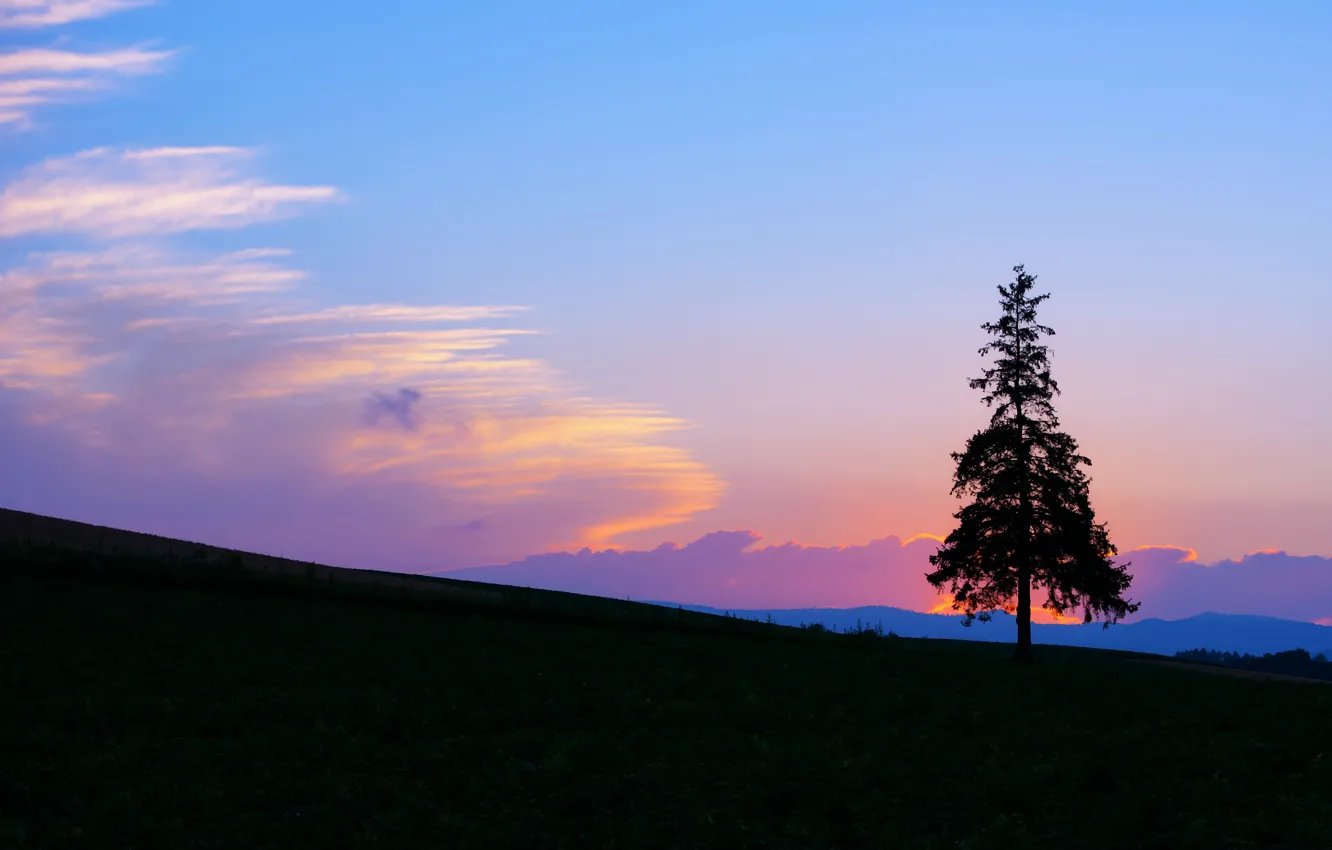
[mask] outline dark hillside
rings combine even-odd
[[[198,586],[244,593],[334,596],[412,605],[484,612],[497,616],[577,619],[636,627],[696,628],[772,632],[774,628],[743,621],[724,622],[711,614],[557,591],[548,591],[429,576],[330,566],[247,552],[0,508],[0,559],[9,571],[35,575],[60,575],[88,580]]]
[[[646,606],[558,594],[519,604],[215,569],[206,577],[186,560],[19,546],[6,551],[0,583],[0,847],[269,848],[312,847],[919,847],[923,848],[1322,847],[1332,835],[1331,687],[1184,673],[1123,654],[1052,647],[1027,669],[1008,662],[1004,646],[815,634],[707,616],[634,628]]]

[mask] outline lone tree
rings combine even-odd
[[[953,516],[960,522],[929,561],[936,568],[925,577],[942,593],[946,586],[969,626],[974,619],[988,620],[993,609],[1016,610],[1018,629],[1016,659],[1031,658],[1031,585],[1045,586],[1049,595],[1043,607],[1059,615],[1081,607],[1085,624],[1104,617],[1106,627],[1139,608],[1122,597],[1132,580],[1126,568],[1111,561],[1116,552],[1103,523],[1097,523],[1088,497],[1089,480],[1081,467],[1091,465],[1071,436],[1061,431],[1052,400],[1060,391],[1050,372],[1048,349],[1039,340],[1055,331],[1037,323],[1037,307],[1050,296],[1030,294],[1036,278],[1018,264],[1014,283],[999,286],[1003,313],[998,322],[981,325],[994,339],[978,351],[983,357],[995,353],[994,363],[969,385],[986,393],[982,401],[993,410],[989,426],[969,438],[964,452],[951,454],[956,464],[952,494],[973,499]]]

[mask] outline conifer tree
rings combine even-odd
[[[1126,567],[1111,560],[1117,553],[1104,524],[1097,522],[1089,500],[1089,479],[1081,467],[1091,465],[1071,436],[1061,431],[1052,400],[1060,391],[1051,374],[1048,348],[1040,342],[1055,331],[1037,322],[1037,307],[1050,296],[1030,294],[1036,279],[1017,265],[1015,282],[1000,286],[1002,316],[981,326],[993,339],[978,351],[983,357],[995,354],[993,364],[969,384],[985,393],[983,401],[993,412],[988,426],[971,437],[963,452],[951,454],[956,464],[952,493],[960,498],[972,497],[954,516],[960,523],[929,559],[935,569],[925,577],[939,590],[952,593],[954,610],[965,611],[967,626],[975,619],[987,620],[996,608],[1016,613],[1018,629],[1016,658],[1027,661],[1031,655],[1031,586],[1044,586],[1048,595],[1043,607],[1059,615],[1081,608],[1085,624],[1103,618],[1107,627],[1139,608],[1123,597],[1132,579]]]

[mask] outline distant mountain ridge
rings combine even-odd
[[[939,540],[925,536],[904,539],[893,535],[861,545],[820,546],[791,543],[759,546],[762,536],[752,530],[710,532],[685,545],[666,543],[649,550],[584,550],[533,555],[515,562],[431,573],[460,579],[566,591],[617,598],[676,600],[723,609],[763,610],[884,606],[923,612],[933,609],[942,599],[924,577]],[[1145,546],[1121,553],[1132,564],[1133,582],[1128,597],[1143,604],[1133,621],[1153,617],[1177,621],[1207,612],[1229,612],[1332,625],[1332,558],[1265,551],[1211,564],[1200,563],[1194,550],[1171,546]]]
[[[1040,644],[1123,650],[1170,655],[1180,651],[1202,648],[1259,655],[1301,648],[1315,655],[1321,652],[1332,657],[1332,627],[1265,616],[1206,613],[1178,620],[1150,619],[1103,628],[1100,623],[1071,625],[1033,624],[1033,642]],[[999,611],[990,623],[975,622],[969,627],[962,626],[960,614],[930,614],[883,606],[866,606],[853,608],[732,609],[728,612],[740,618],[765,620],[769,617],[778,624],[793,626],[814,623],[842,630],[858,625],[880,626],[901,636],[1003,642],[1016,641],[1016,618]],[[653,604],[715,614],[728,613],[724,609],[651,600]]]

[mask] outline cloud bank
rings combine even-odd
[[[537,555],[516,562],[446,573],[452,577],[614,597],[676,602],[726,609],[758,609],[881,606],[940,613],[948,610],[947,599],[939,597],[923,577],[939,541],[934,537],[886,538],[862,546],[820,547],[791,544],[757,547],[760,537],[750,530],[711,533],[683,547],[668,543],[649,551],[590,551]],[[1197,563],[1190,550],[1173,547],[1147,547],[1123,554],[1133,565],[1134,581],[1128,596],[1143,603],[1141,610],[1129,622],[1152,618],[1180,619],[1208,612],[1262,615],[1309,622],[1332,621],[1332,558],[1290,556],[1283,552],[1260,553],[1208,566]],[[1051,623],[1051,615],[1036,611],[1035,619]]]
[[[452,577],[641,600],[662,600],[724,608],[837,607],[864,605],[892,605],[926,611],[939,602],[938,597],[922,576],[929,569],[928,557],[939,545],[933,537],[920,537],[907,540],[892,536],[860,546],[832,547],[806,546],[794,543],[757,547],[761,537],[753,531],[716,531],[682,547],[670,542],[648,551],[585,551],[535,555],[516,562],[449,573]]]
[[[1332,558],[1291,555],[1281,551],[1260,552],[1208,565],[1198,562],[1192,550],[1175,547],[1146,547],[1126,554],[1133,563],[1134,581],[1130,592],[1144,601],[1139,617],[1178,619],[1205,612],[1260,615],[1332,625]]]

